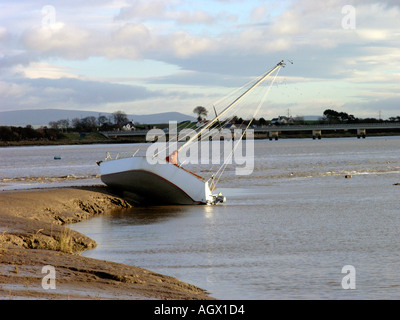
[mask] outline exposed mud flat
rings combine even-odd
[[[78,253],[96,247],[96,242],[88,237],[67,227],[67,224],[81,221],[100,214],[107,214],[117,209],[126,208],[132,206],[126,200],[110,192],[106,187],[101,186],[83,187],[27,190],[0,193],[0,299],[212,299],[205,290],[183,282],[177,279],[137,267],[83,257]],[[45,289],[42,285],[43,278],[48,274],[41,269],[47,265],[54,267],[56,280],[54,289]]]

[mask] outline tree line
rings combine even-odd
[[[127,115],[122,111],[115,111],[111,116],[99,115],[98,117],[90,116],[82,118],[75,118],[70,121],[69,119],[63,119],[56,121],[52,121],[48,123],[51,129],[61,130],[61,132],[66,132],[70,130],[81,132],[94,132],[99,130],[104,131],[116,130],[120,129],[129,122]]]
[[[29,125],[25,127],[20,127],[0,126],[0,141],[21,141],[32,140],[30,141],[45,140],[54,141],[60,139],[64,137],[64,135],[55,129],[45,127],[37,129],[34,129]]]
[[[5,126],[0,126],[0,141],[33,141],[44,140],[53,141],[67,137],[63,133],[72,132],[83,132],[88,133],[100,130],[101,131],[116,130],[120,129],[129,122],[127,115],[121,111],[115,111],[111,116],[99,115],[97,118],[93,116],[82,118],[75,118],[70,121],[69,119],[63,119],[56,121],[52,121],[46,126],[36,129],[34,129],[30,124],[25,127]]]
[[[323,118],[321,118],[321,122],[326,123],[332,124],[345,123],[367,123],[390,122],[399,122],[400,120],[400,116],[395,117],[391,117],[387,120],[378,119],[374,118],[363,118],[365,119],[358,118],[353,115],[349,114],[345,112],[340,112],[330,109],[326,109],[323,113]]]
[[[71,132],[84,132],[109,131],[120,129],[129,122],[127,115],[121,111],[117,111],[109,116],[101,115],[97,117],[91,116],[83,118],[65,119],[49,122],[49,126],[35,129],[30,125],[23,127],[0,126],[0,141],[13,141],[36,140],[48,140],[52,141],[65,138],[64,133]],[[390,118],[386,120],[371,118],[358,118],[353,115],[343,112],[339,112],[332,109],[326,109],[323,113],[323,115],[317,123],[328,123],[332,124],[341,123],[365,123],[388,122],[400,122],[400,116]],[[207,110],[202,107],[196,107],[193,112],[198,115],[197,121],[204,119],[207,115]],[[270,125],[270,122],[262,117],[258,119],[253,119],[252,124],[258,126]],[[247,125],[250,120],[243,119],[239,117],[235,116],[230,120],[231,123]],[[299,117],[294,124],[305,124],[304,120]]]
[[[344,112],[340,111],[336,111],[332,109],[326,109],[323,113],[323,115],[317,122],[321,124],[325,124],[354,123],[367,123],[390,122],[400,122],[400,116],[394,117],[390,117],[389,119],[385,120],[373,118],[358,118],[351,114]],[[206,117],[208,113],[207,109],[201,106],[197,106],[193,111],[193,113],[197,114],[197,120],[202,121]],[[237,116],[234,116],[230,121],[231,123],[238,124],[243,124],[247,125],[250,121]],[[298,124],[302,125],[307,123],[303,117],[298,116],[294,118],[290,118],[289,124]],[[253,119],[252,124],[259,126],[269,125],[271,122],[261,117],[259,120]]]
[[[248,120],[244,119],[235,115],[229,121],[234,124],[239,124],[248,125],[250,121],[254,125],[260,126],[267,125],[269,122],[262,117],[258,119],[259,120],[252,118],[254,119]],[[205,119],[208,114],[208,110],[204,107],[202,106],[198,106],[193,109],[193,113],[197,114],[197,121],[201,121]]]

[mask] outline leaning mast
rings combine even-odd
[[[219,119],[228,111],[241,100],[261,83],[272,73],[277,69],[283,66],[284,66],[284,60],[282,60],[273,68],[269,71],[256,82],[248,89],[237,98],[229,105],[218,115],[216,113],[216,117],[212,120],[205,126],[195,135],[193,136],[184,144],[177,150],[178,152],[200,136],[203,132],[213,125],[216,121],[220,121]]]

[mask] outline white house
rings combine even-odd
[[[272,125],[277,124],[281,124],[279,125],[286,124],[292,124],[294,122],[292,117],[290,116],[291,117],[281,116],[277,117],[279,118],[275,118],[271,119],[271,123]]]
[[[136,128],[131,120],[130,122],[126,123],[122,128],[123,131],[129,131],[136,130]]]

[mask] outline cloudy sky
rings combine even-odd
[[[129,0],[9,1],[0,0],[0,111],[50,108],[91,110],[101,112],[123,111],[127,113],[140,114],[174,111],[191,114],[194,107],[200,105],[208,107],[223,96],[285,59],[294,61],[281,70],[263,108],[258,116],[269,118],[289,113],[293,115],[321,115],[325,109],[331,108],[361,117],[385,118],[400,115],[400,2],[396,0],[386,1],[362,0],[284,0],[280,1],[256,0]]]

